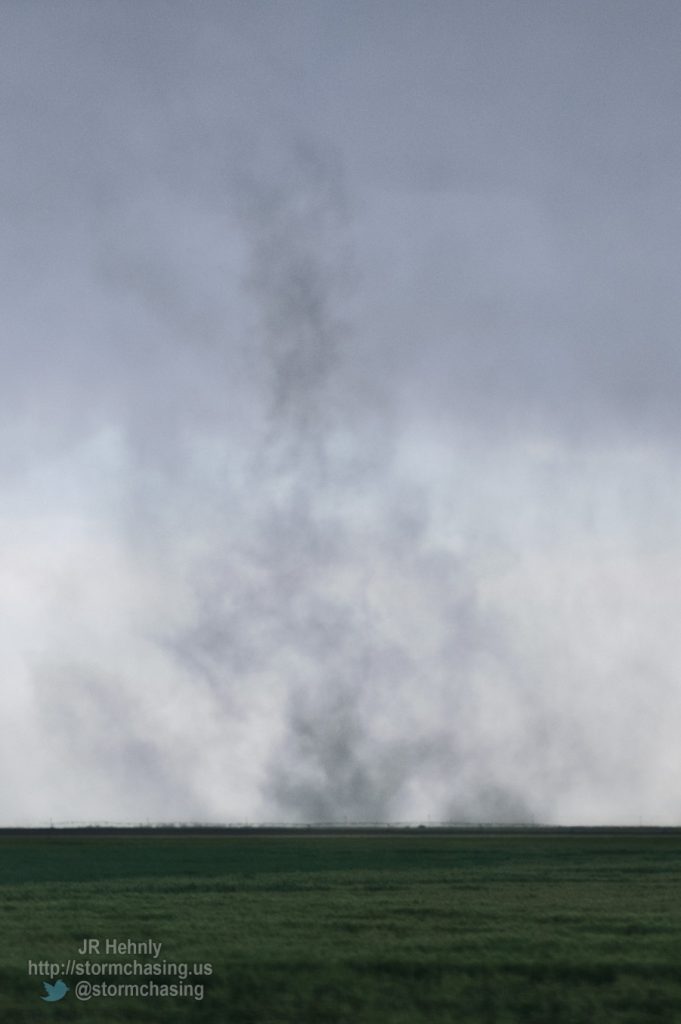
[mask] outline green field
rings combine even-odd
[[[401,1024],[478,1022],[636,1024],[681,1022],[681,833],[675,830],[564,830],[557,830],[249,833],[198,831],[60,831],[0,833],[0,897],[1,903],[0,1022],[24,1024],[47,1020],[113,1022],[204,1022],[248,1024]],[[128,996],[77,1001],[73,989],[79,977],[59,971],[71,990],[61,1002],[43,1003],[42,977],[28,974],[28,962],[152,963],[148,956],[77,953],[84,938],[161,942],[157,963],[212,964],[213,974],[184,981],[204,984],[204,998]],[[177,976],[89,977],[94,982],[177,984]]]

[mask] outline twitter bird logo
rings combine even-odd
[[[70,989],[68,987],[63,980],[59,980],[54,984],[44,981],[43,984],[47,994],[41,998],[45,1001],[57,1001],[62,999]]]

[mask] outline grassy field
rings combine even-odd
[[[467,1022],[534,1024],[616,1024],[681,1023],[681,833],[674,830],[438,831],[273,834],[167,831],[118,833],[48,830],[43,833],[0,832],[0,1020],[5,1024],[32,1024],[43,1020],[115,1022],[211,1022],[217,1024],[460,1024]],[[61,1002],[41,1002],[43,978],[28,973],[28,962],[152,962],[152,956],[78,954],[84,938],[161,942],[157,963],[210,964],[214,973],[185,979],[204,986],[204,998],[134,996],[77,1001],[73,990],[79,977],[59,971],[71,989]],[[91,977],[92,982],[177,984],[177,977]]]

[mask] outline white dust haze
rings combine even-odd
[[[675,108],[681,12],[675,4],[590,3],[356,3],[26,2],[3,8],[2,276],[4,296],[0,388],[0,629],[2,825],[64,821],[414,821],[677,824],[681,818],[681,460],[679,455],[681,140]]]

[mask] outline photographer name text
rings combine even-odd
[[[109,954],[128,955],[146,955],[158,958],[162,947],[162,943],[147,939],[134,940],[130,939],[122,940],[114,938],[85,938],[77,952],[82,955],[105,955]]]

